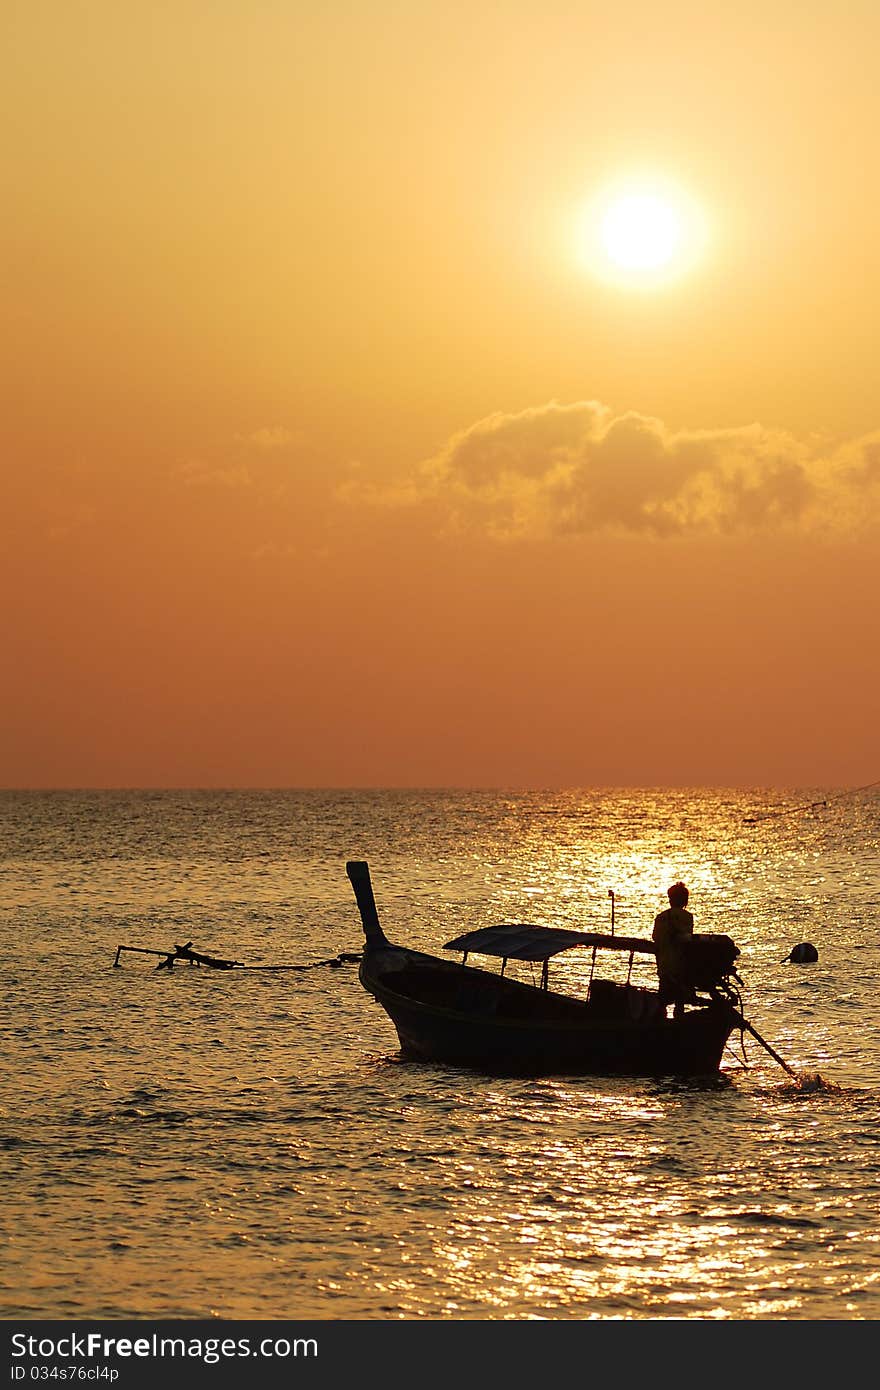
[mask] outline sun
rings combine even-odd
[[[670,203],[652,193],[630,193],[613,200],[602,218],[601,235],[603,246],[610,261],[624,270],[649,271],[668,265],[675,255],[681,241],[682,231],[680,217]]]
[[[618,180],[602,189],[588,204],[582,214],[578,234],[579,258],[601,279],[629,288],[657,288],[678,278],[696,265],[705,250],[706,236],[705,216],[695,199],[682,188],[658,176],[639,176]]]

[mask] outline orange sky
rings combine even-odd
[[[880,416],[876,367],[880,202],[876,173],[880,12],[874,1],[705,4],[444,3],[188,0],[133,7],[103,0],[31,0],[6,6],[3,412],[1,784],[10,786],[861,784],[879,774]],[[709,232],[703,261],[658,289],[638,290],[589,274],[575,240],[584,207],[605,184],[636,169],[676,180],[704,208]]]

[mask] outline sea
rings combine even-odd
[[[877,789],[741,790],[72,791],[0,793],[0,971],[2,979],[0,1106],[0,1316],[19,1319],[864,1320],[880,1316],[880,802]],[[729,933],[737,943],[746,1017],[796,1074],[792,1078],[752,1036],[733,1034],[720,1075],[706,1079],[582,1077],[502,1078],[402,1060],[391,1022],[359,984],[356,964],[336,958],[360,950],[362,934],[345,860],[368,860],[381,920],[390,939],[438,954],[455,934],[502,921],[609,930],[612,902],[617,932],[648,935],[670,882],[686,881],[698,931]],[[308,970],[155,969],[161,957],[117,950],[120,945],[158,951],[191,941],[198,951],[255,965],[312,965]],[[586,951],[552,961],[550,987],[584,992],[590,967]],[[792,946],[810,940],[819,950],[816,964],[786,962]],[[635,963],[635,982],[651,983],[653,962]]]

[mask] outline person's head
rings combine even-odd
[[[687,906],[689,896],[689,892],[687,888],[683,883],[679,881],[668,888],[667,893],[671,908],[683,908]]]

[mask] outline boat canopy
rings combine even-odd
[[[466,933],[446,943],[444,949],[529,961],[545,961],[563,951],[577,947],[597,948],[656,955],[654,941],[642,938],[578,931],[522,923],[491,926]]]

